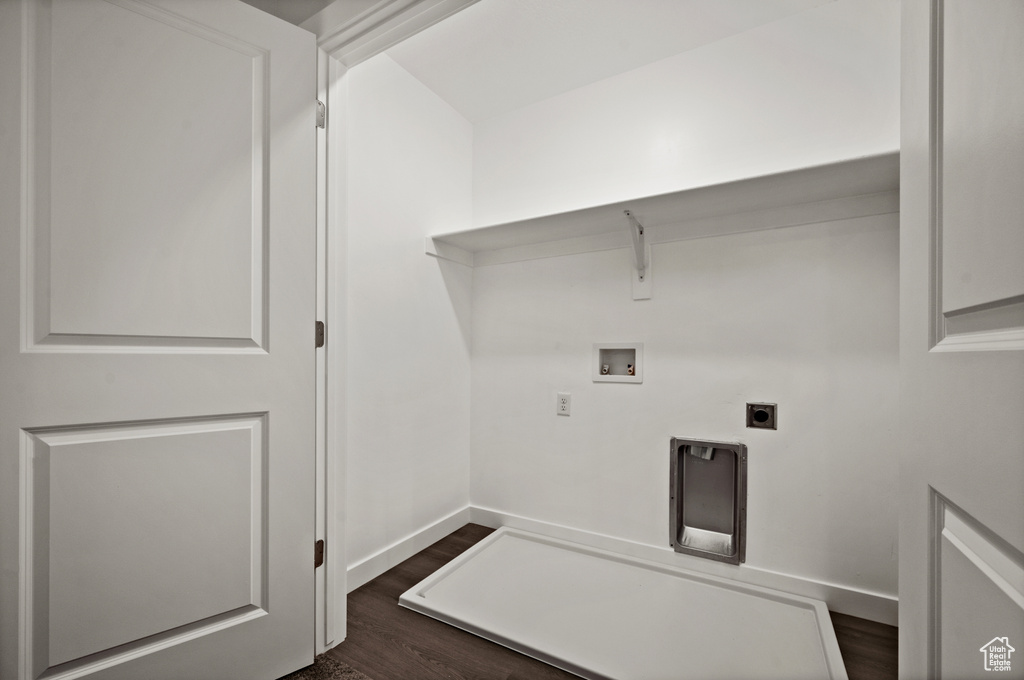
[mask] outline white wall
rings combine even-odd
[[[344,266],[347,276],[347,496],[346,549],[350,567],[367,561],[388,547],[464,506],[468,503],[470,363],[469,325],[471,270],[438,262],[422,254],[425,234],[467,227],[471,217],[471,125],[385,55],[379,55],[345,73],[347,120],[347,251]]]
[[[482,226],[541,215],[897,150],[899,145],[899,0],[839,0],[482,122],[475,126],[473,225]]]
[[[630,285],[630,250],[616,250],[475,268],[473,310],[472,505],[667,549],[669,440],[673,436],[746,442],[749,448],[747,566],[894,597],[896,590],[896,426],[898,363],[898,216],[893,214],[760,232],[655,245],[652,252],[653,298],[633,302]],[[644,342],[644,381],[641,385],[591,382],[592,342]],[[745,429],[746,401],[778,402],[778,431]],[[555,416],[555,398],[560,390],[572,394],[572,416]],[[701,559],[679,555],[678,564],[701,568]]]
[[[747,566],[895,598],[897,569],[895,431],[898,361],[897,215],[886,216],[653,246],[653,300],[634,303],[630,296],[629,251],[621,250],[477,268],[474,275],[473,317],[472,504],[503,513],[667,549],[668,542],[668,446],[671,436],[745,441],[750,449]],[[473,223],[479,226],[899,150],[899,3],[895,0],[839,0],[475,125]],[[644,385],[591,383],[592,342],[645,342]],[[779,402],[778,432],[747,430],[743,419],[746,401]],[[554,416],[557,391],[572,392],[573,416]]]
[[[674,436],[745,441],[750,448],[747,567],[889,597],[896,593],[895,431],[897,358],[897,215],[890,215],[654,246],[654,299],[635,303],[630,294],[629,251],[618,250],[470,269],[424,256],[422,235],[565,210],[898,149],[899,72],[897,0],[841,0],[472,126],[388,58],[379,56],[350,72],[349,290],[348,547],[350,565],[369,564],[380,551],[430,524],[463,519],[451,514],[471,502],[474,517],[515,516],[668,549],[668,442]],[[591,344],[598,341],[645,342],[645,382],[641,386],[590,382]],[[778,401],[780,430],[770,433],[744,429],[745,401]],[[554,416],[555,392],[573,393],[573,416]],[[697,557],[668,557],[701,569]],[[369,577],[391,564],[377,558]]]

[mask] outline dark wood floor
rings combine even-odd
[[[431,680],[436,679],[489,680],[574,680],[575,676],[425,616],[400,607],[396,604],[401,594],[493,531],[483,526],[469,524],[351,593],[348,599],[348,638],[328,653],[376,680]],[[850,680],[888,680],[896,678],[896,628],[833,612],[832,619]]]
[[[897,659],[898,654],[897,637],[898,631],[896,627],[830,611],[832,622],[850,680],[887,680],[897,678]]]

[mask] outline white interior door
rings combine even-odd
[[[1014,677],[1024,679],[1024,0],[908,0],[903,3],[903,97],[901,159],[901,413],[903,436],[899,447],[901,486],[899,605],[901,678],[926,678]]]
[[[311,34],[233,0],[1,0],[0,10],[0,575],[0,676],[5,678],[274,679],[312,661],[314,640],[315,39]]]

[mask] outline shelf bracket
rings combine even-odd
[[[474,267],[474,257],[473,253],[435,238],[428,236],[425,243],[425,250],[426,254],[441,260],[447,260],[470,267]]]
[[[630,210],[625,210],[624,213],[628,220],[634,256],[634,271],[632,279],[633,300],[650,299],[651,295],[650,248],[645,239],[644,228],[637,220]]]

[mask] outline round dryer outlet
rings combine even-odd
[[[750,428],[767,429],[777,430],[776,404],[772,403],[746,403],[746,427]]]

